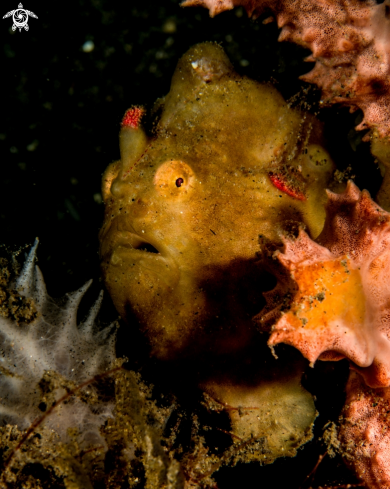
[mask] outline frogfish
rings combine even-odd
[[[282,233],[294,232],[295,223],[303,223],[313,240],[320,234],[325,220],[325,191],[333,177],[334,163],[326,150],[321,123],[312,115],[290,106],[271,84],[263,84],[238,74],[221,47],[213,42],[193,46],[180,60],[173,76],[170,90],[148,113],[143,107],[133,106],[125,114],[120,129],[120,160],[110,164],[103,175],[102,192],[105,205],[105,218],[100,234],[101,266],[106,286],[124,323],[133,324],[135,319],[150,348],[150,355],[163,365],[170,365],[172,384],[198,387],[220,405],[228,408],[234,439],[263,438],[268,446],[257,452],[263,461],[270,462],[279,456],[295,455],[297,448],[311,437],[311,427],[316,415],[313,398],[299,383],[306,363],[299,353],[289,349],[276,360],[271,354],[262,335],[251,320],[265,304],[262,292],[276,285],[262,266],[261,254],[264,243],[280,243]]]

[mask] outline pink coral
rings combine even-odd
[[[328,191],[327,216],[324,229],[315,242],[301,228],[297,238],[284,238],[284,250],[272,252],[270,267],[279,280],[276,288],[266,294],[267,306],[255,319],[265,330],[268,323],[273,323],[268,343],[271,348],[280,343],[286,343],[299,349],[303,355],[313,363],[318,359],[329,360],[349,359],[352,370],[347,387],[347,398],[341,422],[339,437],[344,455],[370,489],[384,489],[390,487],[390,255],[390,215],[372,201],[367,191],[361,192],[350,180],[344,193],[336,194]]]
[[[332,359],[349,358],[352,367],[362,373],[367,384],[373,387],[390,386],[390,215],[373,202],[366,191],[362,192],[350,181],[345,192],[341,194],[328,193],[327,215],[324,230],[315,242],[301,229],[297,239],[284,239],[284,252],[276,251],[272,258],[277,261],[273,267],[279,280],[277,287],[267,294],[268,308],[255,318],[262,324],[266,324],[270,318],[278,320],[272,327],[269,345],[273,347],[279,343],[287,343],[299,349],[305,357],[314,362],[318,359]],[[286,297],[291,297],[291,302],[286,304]]]
[[[390,388],[374,389],[367,387],[358,373],[352,372],[347,385],[347,395],[346,404],[344,408],[342,422],[339,437],[342,444],[343,454],[354,466],[359,477],[363,479],[370,489],[382,489],[390,487]]]
[[[312,50],[312,55],[307,60],[316,62],[314,69],[301,78],[306,81],[317,84],[322,90],[324,104],[341,103],[354,109],[361,108],[365,117],[357,129],[376,128],[381,136],[390,136],[390,114],[388,108],[390,104],[390,9],[389,0],[378,5],[375,0],[361,1],[357,0],[185,0],[183,6],[203,6],[209,9],[211,16],[238,6],[243,6],[249,15],[256,17],[265,11],[273,11],[281,29],[279,41],[289,40]]]

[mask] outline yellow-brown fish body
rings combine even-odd
[[[314,117],[290,108],[274,88],[240,76],[234,71],[222,48],[212,43],[205,43],[194,47],[182,57],[175,72],[169,94],[159,104],[160,118],[150,137],[141,127],[142,108],[133,108],[126,114],[121,132],[121,160],[109,166],[103,178],[103,193],[106,206],[105,221],[100,234],[102,267],[106,285],[123,320],[135,314],[151,346],[152,355],[164,360],[197,356],[201,352],[216,356],[244,349],[253,339],[254,331],[250,317],[259,312],[262,303],[263,277],[258,263],[259,235],[276,242],[287,222],[303,220],[312,236],[318,236],[325,217],[323,206],[326,186],[332,174],[333,164],[321,144],[321,127]]]
[[[174,363],[170,381],[190,389],[198,386],[223,406],[228,406],[233,440],[263,440],[266,452],[252,450],[248,459],[269,463],[281,456],[294,456],[301,445],[312,437],[311,429],[316,413],[313,398],[301,385],[300,381],[305,364],[301,355],[288,352],[278,360],[273,358],[261,334],[256,330],[252,319],[264,306],[262,291],[272,286],[259,258],[263,242],[279,243],[283,231],[293,229],[292,222],[303,222],[311,236],[316,237],[323,230],[325,190],[332,176],[333,163],[322,146],[321,127],[314,117],[289,107],[273,86],[258,83],[235,73],[226,55],[218,45],[207,43],[193,47],[181,59],[175,72],[169,94],[156,105],[156,123],[150,135],[142,128],[143,108],[134,106],[125,113],[120,134],[121,160],[110,165],[103,176],[103,195],[106,206],[104,225],[100,233],[102,269],[106,285],[117,309],[125,321],[130,323],[134,315],[150,346],[150,354],[161,361]],[[242,403],[248,403],[252,408],[241,410]]]

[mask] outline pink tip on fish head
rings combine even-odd
[[[136,129],[140,126],[140,124],[141,120],[145,113],[145,109],[142,107],[138,106],[134,106],[129,109],[126,112],[123,118],[121,123],[121,127],[130,127]]]

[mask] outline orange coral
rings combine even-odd
[[[371,389],[365,385],[361,377],[353,371],[347,385],[347,395],[346,404],[344,408],[342,422],[339,437],[342,444],[343,455],[354,465],[358,476],[362,478],[370,489],[382,489],[390,487],[390,388],[376,389]]]
[[[333,360],[348,358],[353,368],[362,374],[367,384],[373,387],[390,386],[390,215],[372,201],[367,191],[362,192],[350,181],[345,192],[341,194],[328,193],[327,216],[324,229],[316,241],[312,241],[302,229],[297,239],[284,239],[284,252],[277,251],[272,255],[278,267],[273,266],[279,279],[277,287],[267,294],[268,307],[255,319],[264,326],[271,319],[279,318],[273,328],[268,344],[272,347],[282,342],[294,346],[313,363],[318,359]]]
[[[370,489],[384,489],[390,487],[390,302],[390,215],[372,201],[367,191],[361,192],[350,180],[344,193],[336,194],[328,191],[327,215],[324,228],[315,242],[301,229],[297,238],[284,238],[284,252],[278,250],[271,254],[270,267],[278,278],[278,286],[266,294],[267,306],[255,319],[265,330],[268,323],[274,322],[268,343],[272,349],[279,343],[286,343],[295,347],[313,363],[318,359],[329,360],[349,359],[352,370],[347,387],[347,395],[339,435],[343,454]]]
[[[390,14],[388,1],[378,5],[375,0],[368,0],[364,2],[357,0],[329,0],[325,1],[301,0],[186,0],[182,6],[203,6],[209,9],[211,16],[238,6],[244,6],[249,16],[257,17],[264,11],[270,10],[275,12],[279,28],[282,28],[279,39],[291,41],[311,49],[313,54],[307,60],[316,62],[314,69],[301,79],[316,84],[323,90],[323,104],[340,103],[363,110],[365,116],[358,129],[375,127],[381,136],[390,136],[390,115],[388,109],[390,102]]]

